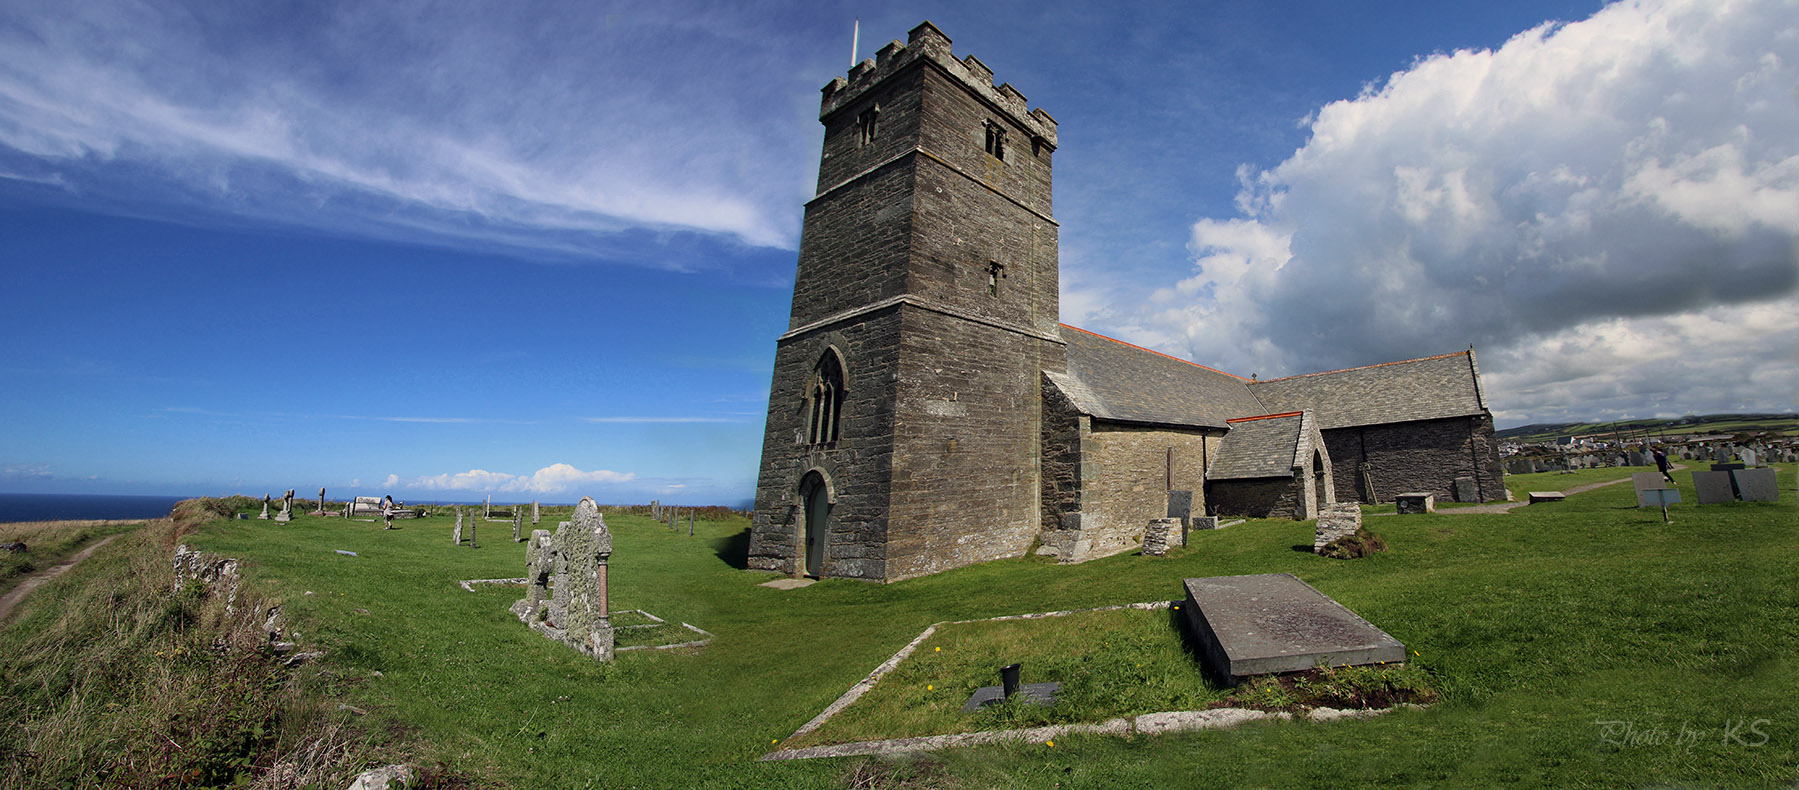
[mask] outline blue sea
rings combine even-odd
[[[192,497],[178,496],[109,495],[73,494],[18,494],[0,493],[0,523],[57,520],[116,519],[147,519],[168,516],[176,502]]]

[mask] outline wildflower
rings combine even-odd
[[[1046,746],[1052,747],[1055,745],[1053,740],[1051,740],[1046,742]]]
[[[927,687],[927,691],[933,691],[934,689],[934,685],[928,683]]]

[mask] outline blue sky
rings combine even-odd
[[[417,499],[744,503],[752,496],[775,339],[785,328],[802,210],[817,177],[819,88],[850,65],[851,24],[860,19],[863,57],[927,18],[1060,121],[1055,187],[1066,321],[1240,374],[1270,377],[1476,348],[1500,424],[1796,408],[1799,365],[1799,4],[1791,0],[1313,3],[543,3],[521,2],[68,3],[15,0],[0,10],[0,240],[8,306],[1,314],[0,491],[197,494],[331,491]]]

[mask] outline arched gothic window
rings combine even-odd
[[[842,365],[834,351],[826,351],[816,366],[807,395],[808,416],[807,443],[813,445],[833,443],[838,439],[841,408],[845,398],[845,392]]]

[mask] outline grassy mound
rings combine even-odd
[[[344,713],[324,696],[320,675],[311,668],[292,669],[270,648],[260,600],[240,593],[233,607],[197,581],[177,587],[169,558],[184,529],[230,512],[229,503],[189,501],[177,505],[174,519],[160,519],[104,547],[74,569],[34,592],[0,633],[0,749],[0,787],[293,787],[319,782],[346,784],[352,762],[364,752]]]

